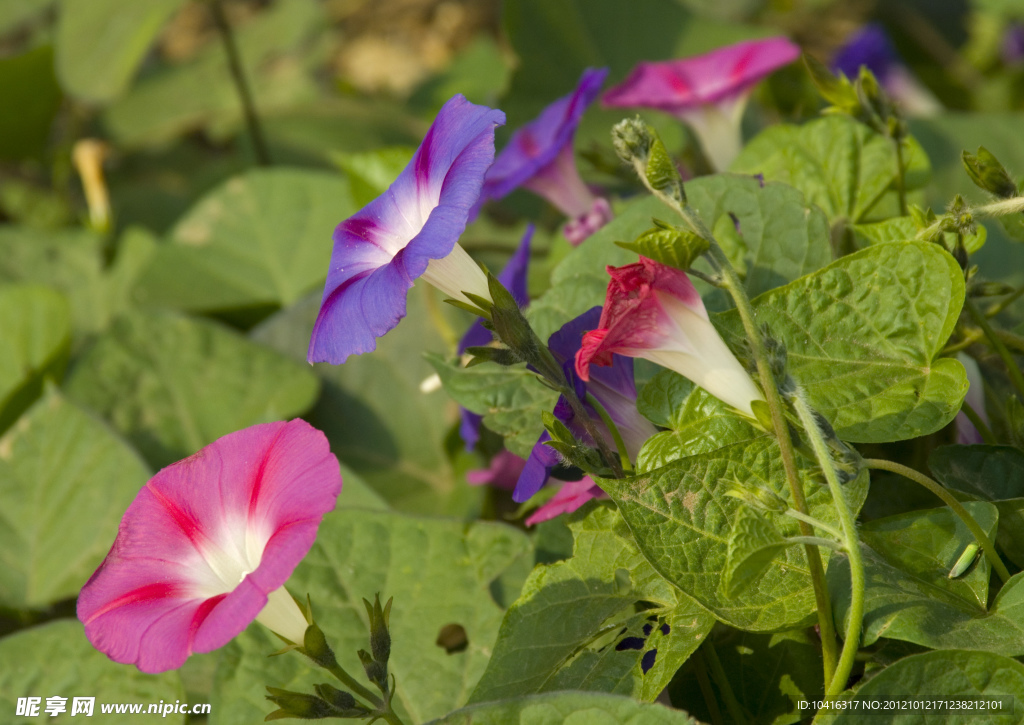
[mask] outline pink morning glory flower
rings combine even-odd
[[[307,358],[311,362],[325,361],[340,365],[348,356],[374,350],[377,339],[396,326],[406,312],[407,292],[419,276],[452,298],[469,302],[463,291],[490,299],[485,274],[457,242],[478,199],[485,175],[494,158],[494,129],[505,122],[503,112],[470,103],[459,94],[444,105],[412,159],[388,190],[335,229],[333,250],[320,311],[314,326]]]
[[[531,526],[554,518],[563,514],[574,512],[589,500],[606,496],[603,490],[593,482],[590,478],[586,476],[577,481],[565,482],[555,495],[548,501],[542,505],[526,519],[525,524]]]
[[[607,267],[611,279],[608,285],[605,304],[597,328],[585,334],[575,361],[577,374],[584,380],[589,380],[594,372],[592,365],[604,366],[613,365],[613,354],[645,358],[681,374],[748,417],[753,418],[752,402],[764,398],[745,370],[726,345],[711,322],[698,292],[684,272],[643,257],[639,262],[617,268]]]
[[[740,123],[747,100],[754,86],[773,71],[794,61],[800,54],[800,48],[783,36],[761,40],[745,41],[695,57],[659,62],[640,62],[623,82],[608,90],[601,99],[605,107],[652,108],[667,112],[687,123],[697,136],[708,159],[717,171],[726,170],[741,148]]]
[[[575,90],[546,107],[538,117],[515,132],[488,172],[482,195],[484,199],[501,199],[521,185],[549,202],[570,218],[564,229],[566,239],[576,246],[613,218],[610,207],[606,200],[593,194],[580,177],[573,152],[573,141],[577,127],[586,108],[595,100],[608,73],[606,68],[585,70]]]
[[[192,652],[208,652],[224,645],[256,619],[290,642],[302,644],[306,626],[305,616],[282,585],[313,544],[322,515],[333,509],[342,484],[339,466],[324,435],[302,420],[257,425],[220,438],[188,458],[162,469],[143,487],[123,517],[112,549],[80,593],[76,610],[91,644],[117,662],[136,665],[142,672],[155,673],[180,667]]]
[[[866,66],[875,76],[884,90],[910,115],[922,117],[932,116],[942,110],[941,103],[912,73],[903,63],[885,30],[878,24],[869,24],[850,37],[834,57],[832,64],[833,70],[841,72],[849,78],[854,79],[859,75],[861,66]]]

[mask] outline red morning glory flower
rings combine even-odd
[[[593,372],[591,365],[612,366],[614,354],[647,359],[679,373],[747,416],[753,418],[752,402],[764,398],[745,370],[726,345],[710,321],[699,294],[684,272],[642,257],[639,262],[617,268],[607,267],[611,276],[601,317],[596,329],[586,333],[575,359],[576,371],[583,380],[589,380]]]
[[[450,297],[467,302],[464,291],[490,299],[485,274],[457,242],[478,199],[485,174],[494,157],[494,128],[505,123],[503,112],[470,103],[459,94],[444,105],[412,159],[387,191],[336,228],[332,255],[319,316],[315,322],[307,358],[309,362],[325,361],[340,365],[348,356],[374,350],[377,339],[396,326],[406,312],[406,297],[416,278],[422,277]]]
[[[521,186],[544,198],[570,218],[564,229],[565,237],[574,245],[580,243],[613,217],[607,200],[593,194],[579,176],[573,151],[573,141],[577,127],[586,108],[595,100],[608,73],[607,68],[585,70],[574,92],[557,100],[545,108],[537,118],[516,131],[487,174],[482,199],[500,199]]]
[[[339,466],[324,435],[302,420],[260,424],[222,437],[192,456],[161,470],[143,487],[123,517],[112,549],[80,593],[76,610],[91,643],[118,663],[135,664],[143,672],[156,673],[180,667],[191,653],[212,651],[224,645],[256,619],[289,641],[302,644],[306,623],[305,616],[282,585],[313,544],[322,515],[333,509],[342,484]]]
[[[760,40],[745,41],[695,57],[659,62],[640,62],[623,82],[608,90],[601,99],[605,107],[644,107],[665,111],[681,119],[695,131],[708,158],[717,170],[725,170],[740,150],[740,122],[749,94],[757,83],[775,70],[794,61],[800,54],[800,48],[782,36]]]

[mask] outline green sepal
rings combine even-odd
[[[332,716],[332,708],[327,702],[316,696],[267,686],[268,694],[266,698],[281,708],[265,716],[265,721],[270,721],[287,718],[308,719],[323,719]]]
[[[965,149],[962,153],[961,158],[967,174],[978,187],[993,194],[998,197],[1006,199],[1017,196],[1018,190],[1016,185],[1003,165],[996,157],[983,146],[979,146],[976,153],[972,154]]]
[[[632,242],[615,242],[617,246],[637,253],[660,263],[685,271],[689,270],[693,263],[710,248],[708,241],[688,230],[661,224],[654,220],[657,226],[645,232]]]

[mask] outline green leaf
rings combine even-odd
[[[0,440],[0,570],[0,602],[17,609],[38,608],[77,594],[107,553],[117,533],[120,518],[149,476],[149,471],[134,451],[102,424],[51,390]]]
[[[344,669],[351,673],[363,672],[354,652],[368,645],[368,623],[361,599],[379,592],[382,597],[395,597],[390,617],[392,647],[389,668],[398,680],[394,705],[405,722],[423,722],[462,705],[484,670],[504,612],[496,600],[513,600],[532,565],[532,548],[526,535],[514,528],[500,524],[410,517],[391,513],[341,510],[326,514],[313,547],[287,583],[290,591],[300,596],[310,593],[314,613]],[[248,725],[259,720],[272,709],[263,699],[263,684],[301,691],[324,679],[324,673],[296,654],[266,658],[281,645],[269,632],[254,624],[225,649],[218,667],[212,698],[211,725]],[[465,649],[449,653],[437,642],[441,630],[450,624],[462,627],[468,640]]]
[[[856,442],[885,442],[913,438],[937,431],[952,420],[960,407],[968,385],[964,368],[956,359],[936,358],[954,328],[964,300],[963,274],[954,259],[937,245],[919,242],[876,245],[838,260],[826,268],[752,300],[757,323],[766,323],[788,351],[788,373],[803,387],[813,408],[829,420],[841,439]],[[734,347],[742,343],[742,326],[734,310],[714,319],[720,330],[730,333]]]
[[[160,146],[187,131],[203,128],[212,136],[225,140],[242,126],[242,108],[229,69],[222,42],[214,38],[193,60],[149,74],[107,108],[102,120],[121,146]],[[323,10],[314,0],[281,0],[233,29],[242,65],[253,94],[255,106],[262,116],[314,101],[320,94],[309,68],[322,52],[323,46],[315,42],[315,35],[324,29]],[[104,0],[106,4],[131,4],[131,0]],[[95,34],[83,37],[83,41],[94,44]],[[106,15],[97,14],[111,27]],[[77,4],[77,0],[64,0],[65,4]]]
[[[735,413],[730,407],[677,373],[663,369],[640,390],[637,404],[638,410],[655,424],[670,429],[658,433],[647,440],[638,455],[636,464],[638,473],[649,472],[687,456],[710,452],[726,446],[752,440],[763,435],[748,419]]]
[[[736,533],[737,512],[745,505],[727,493],[735,482],[770,490],[792,502],[777,445],[772,437],[766,434],[758,438],[685,458],[654,471],[631,478],[602,480],[600,485],[613,497],[644,555],[661,575],[713,612],[720,621],[748,631],[770,631],[810,624],[816,607],[803,547],[790,547],[773,561],[762,578],[733,597],[724,595],[720,586],[727,564],[729,541]],[[800,471],[810,515],[836,526],[837,520],[831,496],[802,458]],[[863,474],[843,488],[850,507],[858,511],[867,492],[867,476]],[[781,515],[765,514],[782,536],[801,535],[797,521]]]
[[[56,0],[8,0],[0,5],[0,35],[7,35],[10,31],[18,29],[18,26],[29,22],[53,5]]]
[[[755,295],[819,269],[831,259],[827,222],[821,211],[806,202],[799,191],[781,184],[761,184],[755,179],[728,174],[720,174],[688,181],[685,186],[687,197],[716,235],[733,264],[742,270],[748,294]],[[606,265],[619,266],[635,262],[635,255],[616,246],[615,242],[633,240],[649,229],[653,217],[675,222],[677,215],[654,197],[645,197],[618,209],[616,218],[571,252],[553,271],[550,290],[530,305],[527,316],[543,340],[566,322],[594,306],[603,304],[609,278],[605,269]],[[711,307],[728,305],[717,296],[708,302]]]
[[[50,137],[50,127],[60,105],[61,95],[53,70],[53,49],[49,46],[42,46],[18,55],[0,60],[0,95],[7,107],[18,111],[0,115],[0,160],[15,161],[43,155]]]
[[[0,228],[0,280],[19,282],[41,282],[64,293],[70,302],[72,327],[78,338],[104,330],[113,316],[138,304],[128,296],[130,287],[151,254],[156,243],[148,231],[134,226],[125,231],[119,242],[117,256],[107,269],[104,265],[104,241],[100,236],[84,230],[48,232],[19,227],[7,229]]]
[[[814,120],[802,125],[782,124],[771,126],[749,142],[730,167],[734,173],[763,174],[766,179],[790,184],[803,192],[808,201],[821,207],[830,220],[845,219],[854,223],[865,221],[884,195],[895,186],[897,159],[893,142],[847,116],[834,115]],[[927,181],[930,171],[928,159],[920,145],[911,137],[904,153],[907,168],[906,185],[908,190],[922,187]]]
[[[926,715],[921,711],[913,715],[902,709],[871,710],[870,722],[875,723],[944,722],[983,722],[1001,725],[1010,725],[1024,722],[1024,666],[1009,658],[990,653],[946,650],[909,656],[888,667],[861,687],[851,699],[857,706],[851,704],[839,712],[834,725],[849,725],[864,722],[868,706],[880,702],[914,703],[939,700],[952,701],[1002,701],[1000,710],[978,710],[959,712],[955,710],[933,710]]]
[[[641,725],[697,725],[695,721],[684,712],[668,708],[658,704],[640,703],[628,697],[599,693],[556,692],[470,706],[454,712],[426,725]]]
[[[256,423],[292,418],[308,409],[317,398],[318,386],[315,376],[306,367],[250,341],[218,323],[164,313],[136,312],[121,318],[82,356],[64,386],[70,398],[96,411],[128,438],[156,468],[191,454],[221,436]]]
[[[335,225],[356,211],[346,181],[337,175],[322,172],[281,168],[266,170],[254,170],[229,180],[205,196],[170,232],[168,242],[160,246],[136,284],[134,295],[143,304],[202,311],[276,305],[287,306],[324,283],[331,254],[331,237]]]
[[[427,359],[440,376],[446,392],[462,406],[475,413],[483,415],[483,424],[493,431],[505,437],[505,445],[511,451],[526,459],[544,428],[540,414],[553,410],[558,394],[544,386],[524,365],[505,367],[489,364],[464,368],[435,355],[428,355]]]
[[[40,394],[45,376],[60,376],[66,363],[70,337],[70,313],[67,302],[63,296],[51,289],[36,285],[0,285],[0,432],[4,431]]]
[[[776,529],[762,515],[745,505],[738,511],[727,545],[727,555],[721,584],[723,592],[727,598],[734,598],[747,587],[753,585],[759,577],[765,573],[775,560],[789,545]]]
[[[882,243],[907,241],[915,239],[919,229],[911,216],[899,216],[878,222],[863,224],[850,225],[859,247]],[[987,238],[987,229],[983,225],[979,225],[975,234],[965,235],[963,241],[967,252],[972,255],[983,247]],[[944,237],[947,249],[953,249],[956,243],[955,233],[945,233]]]
[[[821,700],[824,691],[819,637],[812,631],[803,629],[775,634],[759,634],[728,630],[707,643],[713,646],[738,701],[748,715],[750,722],[769,725],[787,725],[801,720],[800,701]],[[673,703],[691,713],[702,722],[710,722],[711,718],[691,664],[688,664],[674,681],[671,691]]]
[[[929,467],[937,479],[948,488],[966,497],[994,502],[999,512],[999,524],[996,544],[1013,563],[1024,568],[1024,453],[1012,446],[973,446],[944,446],[937,449],[929,456]]]
[[[370,151],[332,154],[332,159],[345,173],[349,181],[354,207],[360,208],[368,204],[385,191],[396,179],[400,173],[410,161],[415,152],[414,148],[402,146],[377,149]]]
[[[422,513],[463,515],[474,509],[482,489],[465,485],[445,453],[445,437],[456,420],[456,409],[444,391],[422,392],[419,385],[435,372],[424,359],[424,353],[449,353],[428,307],[444,308],[435,289],[421,283],[408,292],[407,315],[394,330],[378,339],[374,353],[350,357],[343,365],[316,364],[313,368],[323,383],[323,392],[314,409],[305,417],[326,433],[337,456],[359,474],[395,508]],[[252,331],[252,338],[304,363],[311,333],[320,305],[320,294],[314,294],[269,319]],[[441,310],[449,324],[454,324],[456,311]]]
[[[868,646],[883,637],[910,642],[934,649],[968,649],[1015,656],[1024,655],[1024,574],[1015,575],[1002,588],[987,612],[972,595],[968,600],[953,593],[947,588],[930,584],[931,572],[923,578],[890,565],[883,557],[869,548],[862,546],[866,573],[865,612],[861,646]],[[842,632],[849,608],[849,566],[845,556],[835,556],[827,574],[837,626]]]
[[[707,241],[691,232],[679,228],[667,229],[656,227],[645,232],[633,242],[616,242],[621,247],[669,266],[686,271],[709,247]]]
[[[982,555],[966,575],[951,579],[949,574],[963,552],[975,539],[961,519],[947,507],[924,511],[920,510],[876,520],[863,524],[860,530],[861,540],[881,555],[889,564],[922,581],[954,594],[983,608],[987,606],[990,572],[990,564]],[[996,532],[998,514],[995,505],[984,502],[967,502],[963,505],[991,538]]]
[[[78,621],[63,619],[23,630],[0,640],[0,660],[6,664],[0,671],[0,707],[11,725],[30,725],[43,719],[60,722],[91,721],[81,715],[70,718],[74,697],[95,697],[92,722],[101,722],[105,725],[134,725],[142,720],[138,714],[102,714],[101,705],[119,703],[142,703],[145,713],[149,705],[164,702],[174,703],[186,699],[178,674],[171,672],[155,675],[141,673],[134,668],[113,662],[93,647],[86,638],[83,627]],[[23,718],[15,716],[18,697],[41,697],[40,716]],[[51,719],[45,712],[46,698],[53,696],[67,697],[65,714]],[[170,725],[184,725],[187,718],[178,714],[159,720]]]
[[[124,92],[152,43],[168,19],[185,4],[186,0],[92,0],[85,2],[74,0],[61,0],[56,35],[57,54],[56,67],[62,85],[67,91],[81,100],[92,103],[107,103]]]
[[[715,620],[703,608],[661,579],[639,551],[621,517],[610,505],[597,505],[569,524],[575,539],[573,559],[536,567],[524,586],[522,594],[506,613],[488,666],[470,701],[483,702],[559,690],[612,691],[652,702],[665,689],[678,667],[689,657],[710,630]],[[644,674],[640,661],[651,649],[656,650],[653,666]]]

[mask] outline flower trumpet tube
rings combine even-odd
[[[322,516],[333,508],[342,485],[338,461],[331,453],[325,435],[301,420],[257,425],[220,438],[192,456],[161,470],[143,487],[123,517],[112,549],[79,595],[77,613],[92,644],[116,662],[136,665],[142,672],[155,673],[180,667],[192,652],[209,652],[224,645],[256,619],[286,640],[301,645],[307,625],[304,614],[282,585],[313,544]]]
[[[494,129],[505,122],[503,112],[473,104],[458,94],[444,105],[410,162],[386,192],[336,228],[332,255],[320,311],[315,322],[307,358],[309,362],[325,361],[340,365],[348,356],[374,350],[377,339],[396,326],[406,312],[406,297],[415,280],[421,277],[454,299],[469,302],[463,291],[490,299],[485,273],[457,243],[480,193],[485,175],[494,158]]]
[[[717,171],[726,170],[741,148],[740,123],[749,95],[756,84],[775,70],[797,60],[800,48],[782,36],[739,43],[696,57],[660,62],[640,62],[622,83],[608,90],[601,99],[605,107],[653,108],[672,114],[691,127],[698,138],[708,159]]]
[[[590,380],[595,371],[592,365],[605,366],[613,364],[613,354],[647,359],[681,374],[748,417],[755,418],[751,402],[765,399],[744,368],[734,356],[711,323],[699,294],[684,272],[642,257],[638,263],[607,269],[611,276],[602,313],[597,329],[587,332],[575,360],[577,374],[584,380]]]
[[[574,92],[557,100],[545,108],[537,118],[516,131],[487,174],[483,195],[484,199],[500,199],[522,186],[545,199],[571,219],[564,228],[565,237],[576,246],[613,218],[610,207],[606,200],[593,194],[580,177],[573,152],[573,141],[577,127],[586,108],[595,100],[608,73],[607,68],[585,70]]]

